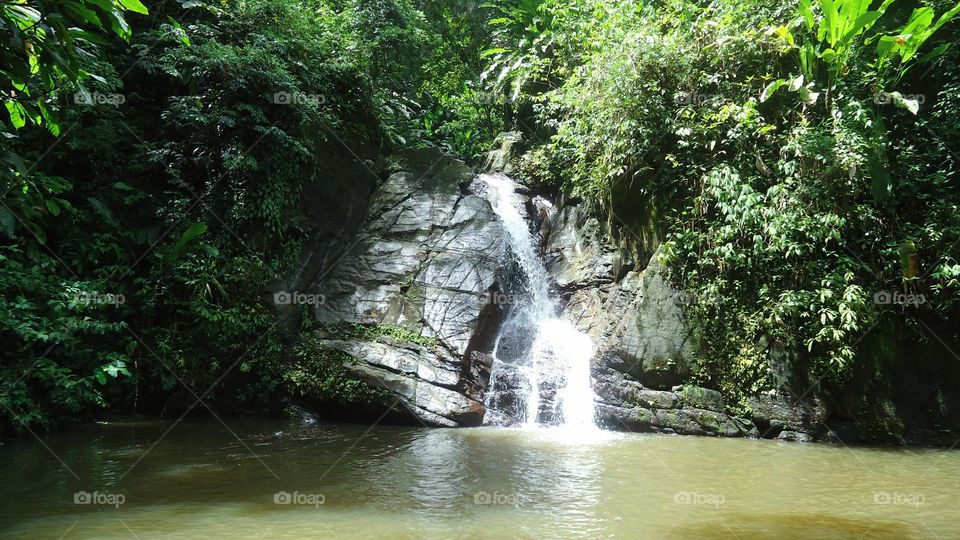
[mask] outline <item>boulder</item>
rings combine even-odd
[[[514,167],[513,163],[518,154],[523,141],[523,136],[521,132],[515,131],[503,132],[496,137],[493,143],[493,148],[486,153],[479,170],[486,173],[501,172],[505,174],[513,173]]]
[[[389,390],[411,414],[427,425],[446,426],[480,425],[483,416],[482,393],[490,367],[467,360],[491,352],[498,322],[497,305],[488,301],[491,293],[499,290],[497,273],[504,253],[503,231],[487,201],[475,194],[470,185],[474,175],[466,165],[433,149],[406,152],[392,160],[390,170],[394,171],[372,196],[365,223],[338,261],[319,277],[311,288],[321,294],[324,301],[314,308],[315,319],[326,329],[324,345],[349,356],[348,370],[372,385]],[[383,335],[379,338],[359,338],[347,330],[358,324],[375,330],[365,335]]]
[[[670,433],[686,435],[741,437],[757,437],[756,427],[747,420],[712,411],[697,409],[662,409],[639,407],[628,407],[606,403],[599,403],[597,409],[600,424],[609,429],[649,432]]]
[[[826,430],[822,422],[827,412],[820,406],[811,407],[790,395],[783,392],[771,392],[748,398],[747,404],[751,411],[754,424],[758,427],[760,436],[764,438],[778,438],[782,440],[805,440],[818,438],[819,432]]]

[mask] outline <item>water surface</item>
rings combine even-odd
[[[320,424],[307,427],[284,421],[226,419],[229,429],[215,419],[193,419],[175,426],[166,422],[86,426],[46,437],[43,444],[29,437],[0,446],[0,538],[378,538],[671,538],[960,538],[960,455],[957,451],[884,449],[655,435],[611,434],[586,440],[577,430],[483,428],[434,430],[406,427]]]

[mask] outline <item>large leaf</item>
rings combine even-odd
[[[87,200],[96,211],[112,226],[116,228],[120,228],[118,224],[109,208],[98,199],[94,197],[88,197]]]
[[[760,96],[760,102],[764,102],[768,100],[779,88],[789,83],[786,79],[777,79],[770,82],[763,90]]]
[[[148,14],[148,9],[138,0],[119,0],[120,4],[127,10],[142,14]]]
[[[837,44],[838,47],[844,47],[850,44],[854,38],[879,19],[882,15],[882,13],[877,11],[872,11],[863,14],[855,20]]]
[[[26,122],[26,112],[20,103],[13,101],[5,101],[4,104],[8,112],[12,126],[16,129],[22,128]]]
[[[208,227],[206,223],[197,223],[190,226],[181,236],[176,243],[173,250],[173,259],[178,258],[184,251],[187,245],[196,237],[203,234],[207,231]]]
[[[813,29],[815,20],[810,0],[799,0],[799,10],[804,19],[805,25],[808,31],[810,31]]]

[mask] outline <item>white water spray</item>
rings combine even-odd
[[[579,331],[568,321],[557,317],[555,304],[550,295],[548,273],[539,255],[533,235],[523,213],[523,201],[515,191],[516,185],[503,174],[483,174],[479,179],[486,185],[487,197],[502,223],[523,284],[497,339],[490,384],[485,403],[490,423],[522,423],[529,426],[541,424],[596,429],[594,417],[594,397],[590,377],[590,360],[593,355],[593,343],[589,336]]]

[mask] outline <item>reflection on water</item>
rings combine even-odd
[[[157,442],[170,424],[150,423],[90,426],[51,436],[44,441],[63,464],[37,441],[23,438],[0,447],[0,538],[420,538],[824,538],[958,538],[960,452],[862,449],[756,441],[604,433],[590,438],[578,430],[493,428],[446,430],[319,424],[307,427],[280,421],[232,420],[228,422],[242,442],[217,422],[197,419],[182,423]],[[89,504],[75,504],[75,497],[86,492]]]

